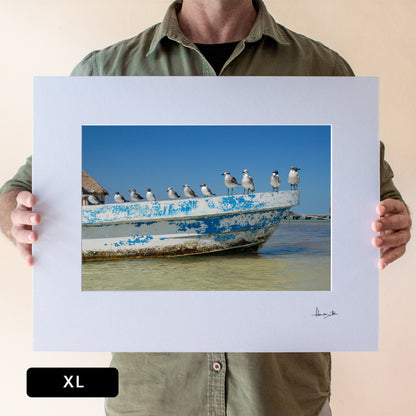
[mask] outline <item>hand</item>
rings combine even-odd
[[[386,199],[377,205],[376,211],[380,218],[373,222],[372,227],[373,231],[381,233],[372,240],[373,246],[380,249],[381,256],[378,265],[379,269],[383,270],[387,265],[401,257],[406,252],[406,245],[410,239],[411,218],[408,210],[406,206],[402,201],[390,199]]]
[[[17,205],[11,214],[12,226],[11,233],[15,240],[18,249],[21,255],[29,266],[32,266],[34,262],[32,254],[32,244],[36,242],[38,238],[38,234],[32,230],[32,225],[36,225],[40,223],[41,218],[39,214],[32,211],[36,201],[32,193],[26,191],[22,191],[17,194],[16,199]]]

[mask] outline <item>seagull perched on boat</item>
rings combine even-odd
[[[83,197],[87,197],[87,200],[90,205],[98,205],[103,203],[98,199],[94,193],[94,190],[88,190],[84,188],[82,188],[82,191]]]
[[[146,199],[149,201],[156,201],[156,198],[154,194],[152,193],[150,188],[148,188],[147,191],[146,195]]]
[[[89,203],[89,204],[94,205],[99,205],[103,203],[94,195],[92,194],[90,195],[89,195],[87,199]]]
[[[185,184],[184,187],[184,195],[188,198],[190,198],[197,197],[197,196],[193,190],[191,189],[189,185]]]
[[[169,187],[167,191],[168,193],[168,197],[171,199],[179,199],[180,197],[178,193],[174,191],[172,187]]]
[[[299,175],[298,174],[298,170],[300,170],[300,168],[294,167],[292,166],[288,175],[288,181],[290,185],[291,190],[294,189],[298,189],[298,185],[300,181]]]
[[[136,189],[134,188],[128,191],[130,191],[130,199],[134,202],[138,202],[144,199],[140,194],[136,193]]]
[[[116,192],[114,196],[114,201],[117,203],[123,203],[127,202],[125,198],[118,192]]]
[[[233,188],[238,185],[240,185],[235,178],[236,177],[231,176],[230,172],[225,172],[221,175],[224,175],[224,182],[227,188],[227,195],[229,195],[230,188],[233,195]]]
[[[213,196],[217,195],[213,193],[212,192],[206,185],[207,184],[202,184],[201,186],[200,184],[202,194],[206,197]]]
[[[253,178],[248,175],[248,170],[246,169],[244,170],[243,171],[243,176],[241,185],[247,190],[247,194],[249,194],[250,190],[252,192],[256,191],[255,190]],[[243,193],[245,192],[244,190]]]
[[[278,171],[276,169],[275,172],[274,170],[270,179],[270,183],[274,191],[278,192],[279,188],[281,185],[281,181],[278,175]]]

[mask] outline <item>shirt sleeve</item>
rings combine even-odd
[[[71,73],[70,76],[95,76],[99,75],[98,72],[95,56],[95,52],[93,51],[83,58],[81,62],[76,65],[76,66]]]
[[[29,156],[26,161],[24,165],[20,167],[14,177],[7,181],[0,189],[0,194],[3,194],[12,190],[18,189],[27,190],[31,192],[32,188],[32,156]]]
[[[385,148],[384,144],[380,140],[380,200],[390,199],[395,199],[403,201],[403,199],[400,193],[393,183],[393,179],[394,175],[392,170],[389,164],[385,160]]]
[[[355,75],[352,69],[346,60],[342,58],[339,54],[335,52],[335,57],[334,72],[334,76],[355,76]]]

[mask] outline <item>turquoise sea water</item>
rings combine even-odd
[[[330,221],[283,221],[264,246],[256,253],[235,253],[216,255],[185,256],[170,258],[148,258],[87,262],[83,263],[82,280],[83,290],[251,290],[330,290]]]

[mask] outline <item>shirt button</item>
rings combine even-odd
[[[222,368],[221,363],[217,362],[214,362],[213,365],[213,370],[217,372],[219,372],[221,369]]]

